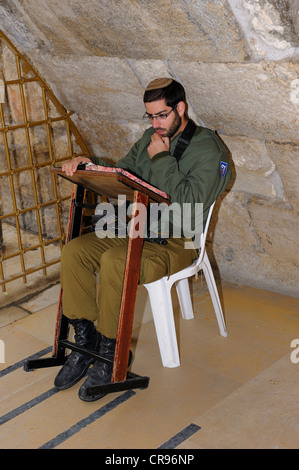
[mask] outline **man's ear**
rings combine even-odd
[[[183,117],[185,113],[186,107],[185,103],[182,101],[181,101],[177,104],[177,108],[176,109],[180,117]]]

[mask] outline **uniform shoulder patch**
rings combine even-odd
[[[220,164],[220,168],[221,176],[223,177],[225,176],[227,172],[227,168],[228,164],[225,162],[221,161]]]

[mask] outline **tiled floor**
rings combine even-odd
[[[5,346],[5,363],[0,365],[0,449],[36,449],[40,448],[73,449],[156,449],[160,447],[180,449],[299,448],[299,412],[298,408],[299,364],[291,361],[291,341],[299,337],[299,299],[284,296],[251,288],[223,283],[221,290],[229,335],[226,339],[220,336],[208,291],[203,280],[194,281],[193,297],[195,316],[194,320],[181,320],[176,299],[175,310],[181,358],[181,367],[173,369],[162,368],[156,337],[144,288],[139,288],[132,345],[134,359],[131,369],[134,373],[150,377],[149,387],[110,394],[96,402],[84,403],[76,396],[81,383],[66,391],[57,391],[52,384],[58,368],[37,369],[31,372],[24,372],[22,365],[25,358],[40,351],[47,355],[53,342],[59,286],[53,286],[34,299],[1,310],[0,318],[12,319],[15,312],[19,319],[10,325],[7,319],[0,330],[0,338]]]

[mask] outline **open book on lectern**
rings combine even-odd
[[[54,173],[59,175],[66,179],[98,194],[115,199],[117,199],[118,195],[125,195],[129,200],[133,200],[134,191],[136,190],[148,196],[150,201],[159,202],[170,204],[170,198],[165,192],[146,182],[124,169],[115,167],[109,167],[98,165],[91,163],[87,163],[84,170],[78,169],[71,177],[66,175],[61,168],[54,167],[51,171]]]

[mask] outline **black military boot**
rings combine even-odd
[[[92,396],[88,396],[86,393],[86,389],[89,387],[103,385],[111,381],[111,377],[113,366],[113,362],[108,364],[100,361],[101,360],[96,360],[93,367],[88,371],[88,377],[79,390],[78,394],[80,399],[84,401],[95,401],[105,396],[107,393],[102,393]],[[113,361],[116,343],[116,339],[110,339],[102,335],[102,337],[99,349],[98,354],[104,358]]]
[[[100,356],[111,361],[111,363],[105,363],[99,360],[96,360],[92,368],[88,369],[88,377],[82,385],[79,390],[78,397],[84,401],[89,401],[87,402],[95,401],[105,396],[107,393],[100,393],[96,395],[91,396],[87,395],[86,390],[87,388],[95,386],[100,386],[111,382],[111,378],[113,367],[113,363],[114,356],[116,344],[116,339],[110,339],[102,335],[101,337],[101,341],[98,353]],[[128,368],[131,364],[133,359],[133,355],[131,349],[129,352],[128,364]]]
[[[83,354],[73,351],[72,351],[61,369],[55,379],[54,384],[59,390],[64,390],[74,385],[84,377],[89,367],[95,360]],[[69,320],[70,324],[74,327],[74,336],[75,344],[85,349],[92,351],[96,351],[99,347],[101,336],[97,331],[93,322],[83,319],[78,320]]]

